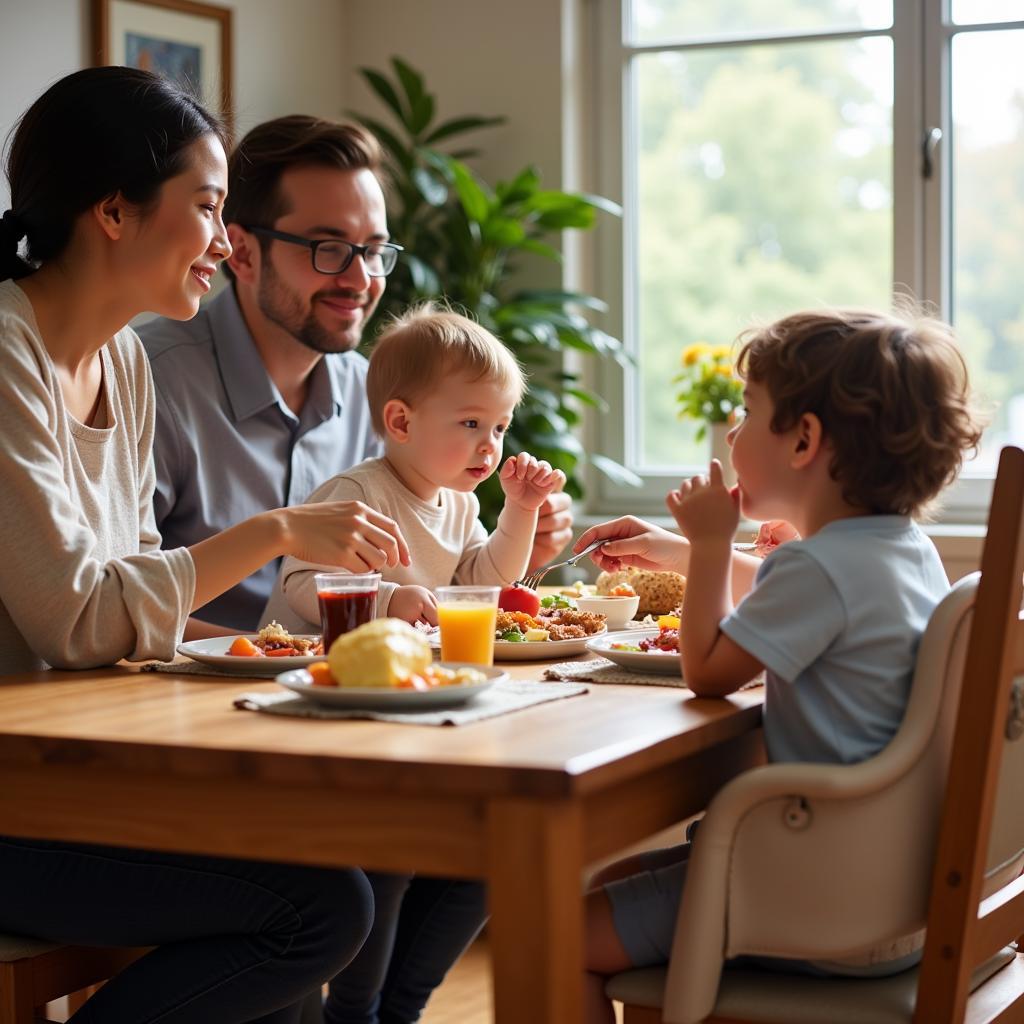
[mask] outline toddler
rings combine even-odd
[[[498,476],[506,499],[494,533],[489,538],[479,519],[479,503],[472,491],[496,471],[502,459],[503,439],[525,389],[525,378],[515,358],[497,338],[466,317],[427,305],[409,312],[384,331],[371,354],[366,386],[373,424],[385,443],[385,453],[325,482],[308,501],[360,500],[396,522],[411,551],[411,565],[384,569],[376,614],[437,624],[433,587],[455,583],[504,585],[525,575],[540,508],[548,494],[564,486],[565,474],[525,453],[506,459]],[[286,558],[265,615],[299,632],[319,632],[319,612],[314,575],[335,567]]]
[[[934,608],[949,586],[935,546],[913,521],[959,473],[965,451],[977,447],[981,428],[971,408],[966,368],[949,328],[938,321],[859,311],[796,313],[747,336],[737,359],[747,413],[729,434],[738,485],[727,490],[719,463],[669,493],[666,503],[685,539],[630,517],[596,527],[581,536],[577,550],[602,537],[610,541],[592,557],[604,568],[627,564],[676,569],[688,575],[680,632],[681,665],[688,685],[698,697],[725,696],[765,670],[764,732],[769,760],[855,764],[880,752],[897,731],[906,708],[919,639]],[[588,1019],[596,1024],[614,1019],[603,989],[604,976],[633,967],[668,962],[690,845],[629,857],[599,875],[588,895]],[[800,536],[769,552],[737,607],[732,602],[742,578],[731,546],[741,513],[754,520],[787,520]],[[910,965],[919,954],[909,940],[866,962],[790,967],[866,974],[893,973]]]

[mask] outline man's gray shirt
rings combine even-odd
[[[308,397],[300,417],[293,415],[268,375],[241,314],[233,288],[227,288],[189,321],[156,320],[138,329],[151,362],[157,394],[154,451],[157,481],[153,507],[165,549],[191,545],[267,509],[300,504],[325,480],[383,452],[381,442],[373,432],[365,390],[367,359],[354,352],[324,356],[313,371]],[[198,617],[243,631],[255,630],[276,578],[279,564],[276,560],[195,613]]]

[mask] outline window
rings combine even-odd
[[[634,370],[608,371],[602,387],[614,410],[602,423],[601,449],[617,456],[645,480],[641,491],[600,482],[600,511],[658,511],[669,483],[707,463],[707,442],[695,441],[696,426],[676,419],[672,381],[682,348],[696,341],[729,342],[749,323],[815,304],[888,306],[895,291],[909,292],[937,309],[957,327],[976,387],[994,411],[983,451],[947,498],[950,519],[982,520],[999,446],[1024,437],[1024,290],[1015,284],[1024,260],[1024,60],[1024,0],[716,0],[602,0],[599,108],[600,190],[623,197],[625,214],[600,263],[599,291],[623,312],[619,331],[637,363]]]

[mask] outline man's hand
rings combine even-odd
[[[555,470],[545,461],[539,461],[533,456],[524,452],[516,456],[508,458],[500,471],[499,480],[506,497],[506,504],[511,503],[524,511],[533,512],[538,510],[552,492],[561,490],[565,483],[565,474],[560,470]]]
[[[670,492],[666,498],[666,505],[684,536],[692,543],[708,540],[723,540],[730,544],[739,523],[739,494],[725,486],[721,463],[716,459],[711,461],[708,478],[697,476],[681,483],[679,488]]]
[[[388,607],[388,616],[401,619],[410,623],[422,621],[434,626],[438,623],[436,596],[424,587],[412,585],[399,586],[392,595]]]
[[[549,494],[540,507],[533,548],[530,557],[528,571],[532,571],[556,559],[572,538],[573,517],[571,508],[572,502],[571,496],[559,490]]]

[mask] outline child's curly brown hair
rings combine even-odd
[[[830,475],[841,485],[844,501],[877,514],[923,515],[940,492],[957,477],[966,452],[977,450],[984,424],[973,405],[966,366],[950,325],[908,310],[894,314],[848,309],[799,312],[743,334],[736,366],[740,376],[766,388],[775,406],[770,428],[777,433],[793,428],[806,413],[817,415],[831,450]]]

